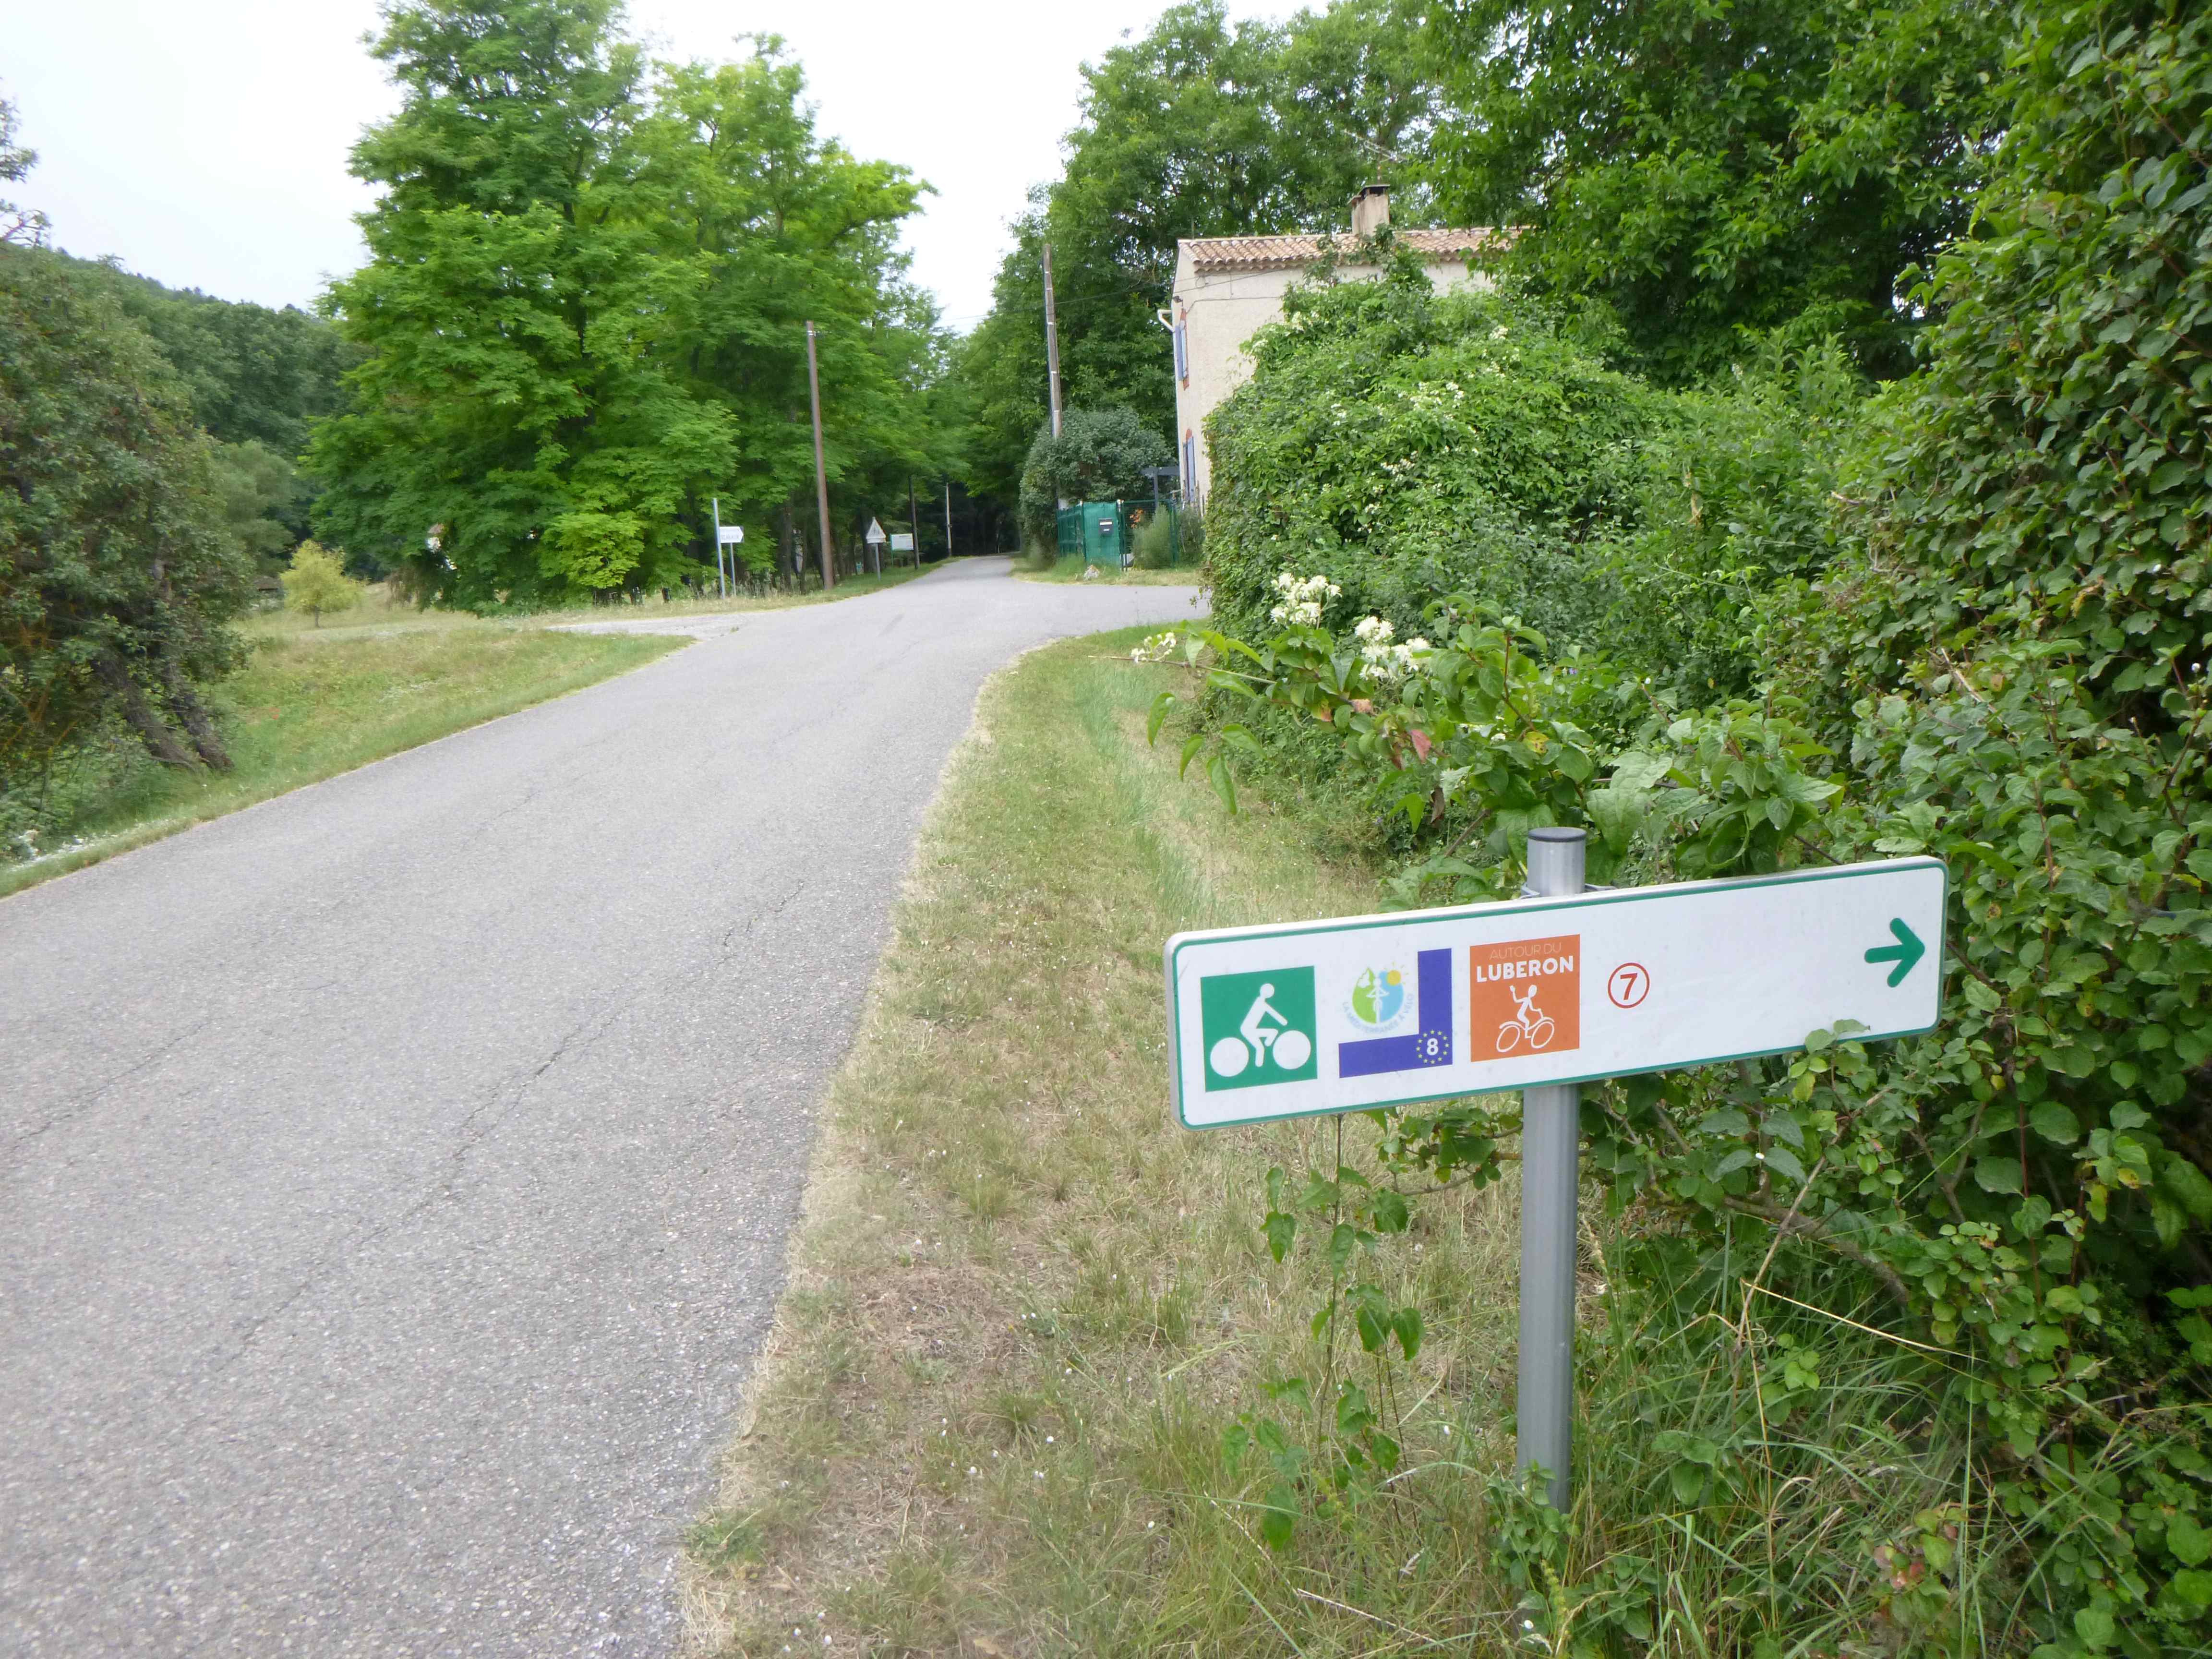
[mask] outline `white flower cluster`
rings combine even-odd
[[[1401,643],[1395,642],[1394,624],[1381,617],[1369,616],[1355,625],[1354,633],[1361,642],[1361,659],[1369,673],[1379,680],[1393,682],[1403,679],[1420,667],[1432,650],[1430,642],[1419,636]]]
[[[1275,586],[1284,598],[1270,612],[1272,620],[1279,624],[1318,626],[1321,623],[1324,599],[1341,597],[1341,588],[1322,575],[1302,579],[1291,571],[1282,571],[1274,579]]]
[[[1177,634],[1170,630],[1148,635],[1139,646],[1132,648],[1131,655],[1132,661],[1139,664],[1164,662],[1168,660],[1176,649],[1179,641]]]

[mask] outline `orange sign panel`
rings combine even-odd
[[[1573,1050],[1580,1047],[1580,935],[1569,935],[1471,946],[1469,1059],[1481,1060]]]

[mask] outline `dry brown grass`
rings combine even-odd
[[[1468,1470],[1510,1460],[1504,1430],[1513,1249],[1510,1195],[1456,1194],[1429,1201],[1392,1270],[1443,1317],[1422,1354],[1405,1439],[1421,1473],[1381,1500],[1358,1543],[1319,1540],[1279,1557],[1257,1546],[1242,1481],[1222,1468],[1219,1431],[1273,1377],[1312,1364],[1310,1271],[1271,1262],[1257,1235],[1265,1169],[1333,1147],[1329,1122],[1196,1135],[1172,1127],[1166,1105],[1160,946],[1174,930],[1371,908],[1372,872],[1320,863],[1300,825],[1261,804],[1237,821],[1143,738],[1141,710],[1171,671],[1133,666],[1100,640],[1043,650],[988,685],[925,833],[860,1038],[830,1098],[787,1291],[715,1511],[693,1534],[687,1595],[696,1653],[1285,1653],[1406,1651],[1442,1630],[1463,1647],[1485,1617]]]

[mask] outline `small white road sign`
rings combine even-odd
[[[886,536],[878,520],[872,518],[864,538],[865,542],[872,545],[879,545],[886,540]]]
[[[1739,880],[1682,884],[1454,908],[1180,934],[1165,946],[1172,1085],[1178,1121],[1199,1128],[1624,1075],[1797,1049],[1810,1032],[1854,1019],[1869,1037],[1893,1037],[1931,1030],[1940,1015],[1948,872],[1940,860],[1911,858]]]
[[[908,532],[893,532],[890,538],[890,550],[894,552],[910,552],[914,550],[914,536]]]
[[[743,544],[744,534],[742,526],[720,526],[718,530],[718,537],[720,543],[726,545]]]

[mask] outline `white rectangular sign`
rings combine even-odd
[[[744,543],[744,534],[742,526],[732,525],[720,526],[719,530],[719,541],[723,544],[736,544]]]
[[[908,532],[892,532],[890,538],[890,550],[895,552],[911,552],[914,549],[914,536]]]
[[[1810,1032],[1854,1019],[1874,1038],[1928,1031],[1940,1016],[1948,872],[1941,860],[1910,858],[1738,880],[1681,884],[1444,909],[1180,934],[1165,946],[1172,1086],[1178,1121],[1200,1128],[1618,1076],[1797,1049]]]

